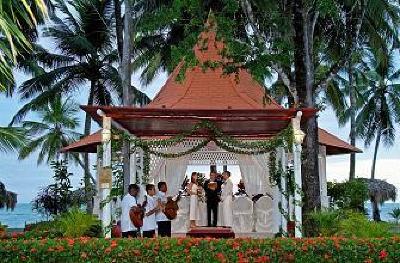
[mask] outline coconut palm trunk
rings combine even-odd
[[[374,153],[374,155],[371,170],[371,179],[375,179],[375,172],[377,155],[380,143],[381,137],[381,128],[379,128],[378,131],[376,138]],[[372,197],[374,198],[371,198],[372,210],[372,214],[374,222],[375,221],[381,221],[379,207],[379,200],[376,199],[376,197]]]
[[[131,26],[132,21],[131,4],[131,0],[125,0],[124,30],[123,39],[123,46],[120,72],[122,81],[123,93],[123,106],[129,106],[133,100],[131,96],[133,96],[130,91],[131,83],[131,71],[130,67],[132,46],[131,39],[131,35],[132,31]],[[123,187],[124,193],[127,193],[130,180],[130,145],[128,140],[124,140],[122,148],[123,156],[123,174],[124,182]]]
[[[93,204],[92,199],[93,187],[91,183],[91,178],[90,167],[89,156],[88,152],[83,154],[84,164],[84,180],[85,194],[85,198],[87,206],[86,209],[87,213],[92,213],[93,211]],[[90,135],[91,129],[91,118],[90,116],[87,112],[85,116],[84,136],[86,136]],[[90,81],[91,84],[87,105],[93,105],[94,98],[95,86],[96,85],[95,81]]]
[[[350,60],[348,72],[349,76],[349,88],[350,110],[350,144],[355,147],[356,141],[356,103],[355,88],[353,85],[353,77],[352,64]],[[351,180],[355,179],[355,169],[356,157],[355,153],[351,153],[350,156],[350,167],[349,180]]]
[[[374,155],[371,170],[371,179],[375,179],[375,172],[376,166],[377,154],[378,152],[381,139],[381,137],[382,129],[380,128],[379,127],[378,132],[376,138],[375,146],[374,151]]]

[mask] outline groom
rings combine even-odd
[[[217,225],[218,205],[220,197],[219,197],[221,190],[221,183],[216,180],[217,174],[213,170],[210,174],[210,179],[207,179],[204,184],[203,188],[204,188],[207,200],[207,211],[208,227],[212,227],[210,226],[216,227]],[[211,213],[213,216],[213,221],[211,224]]]

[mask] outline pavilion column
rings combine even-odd
[[[294,142],[292,147],[293,151],[293,161],[294,167],[295,187],[294,199],[295,229],[295,237],[302,237],[302,200],[301,196],[302,182],[301,165],[301,161],[302,143],[305,135],[303,131],[300,129],[300,125],[302,113],[301,111],[298,111],[295,118],[292,118],[292,125],[294,133]]]
[[[137,180],[137,154],[135,149],[131,154],[130,152],[130,183],[128,184],[135,184],[137,183],[136,178]]]
[[[282,208],[281,215],[281,228],[283,233],[287,233],[288,231],[287,227],[288,223],[287,219],[286,214],[289,214],[288,198],[285,194],[287,190],[287,181],[286,179],[281,182],[281,191],[280,195],[281,203],[281,210]],[[280,159],[283,171],[286,172],[287,162],[286,153],[283,147],[279,149],[280,155]]]
[[[321,206],[323,208],[329,208],[329,201],[327,191],[327,187],[326,168],[326,146],[320,145],[319,148],[319,153],[318,157],[319,161],[319,170],[320,186]]]
[[[96,154],[96,179],[95,192],[94,201],[93,214],[99,216],[97,217],[101,218],[100,209],[100,183],[99,183],[101,171],[102,169],[102,158],[101,154],[102,150],[101,151],[101,146],[98,145],[97,147]]]
[[[111,223],[111,214],[110,193],[112,181],[111,155],[111,118],[104,116],[103,118],[102,141],[103,150],[102,167],[99,180],[100,196],[100,204],[101,218],[103,230],[105,237],[111,237],[110,225]]]

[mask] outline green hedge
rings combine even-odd
[[[277,239],[234,239],[226,240],[204,239],[191,239],[187,238],[177,239],[111,239],[80,238],[76,239],[51,239],[35,240],[13,239],[0,241],[0,262],[144,262],[237,262],[342,262],[400,262],[400,238],[362,239],[330,238],[288,239],[281,238]]]

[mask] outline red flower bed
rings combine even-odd
[[[99,239],[95,238],[61,239],[44,239],[40,240],[12,239],[0,241],[0,254],[1,262],[94,262],[171,262],[175,263],[186,262],[275,262],[400,262],[400,238],[365,239],[325,238],[296,239],[292,238],[266,239],[234,239],[226,240],[181,238],[177,239]]]

